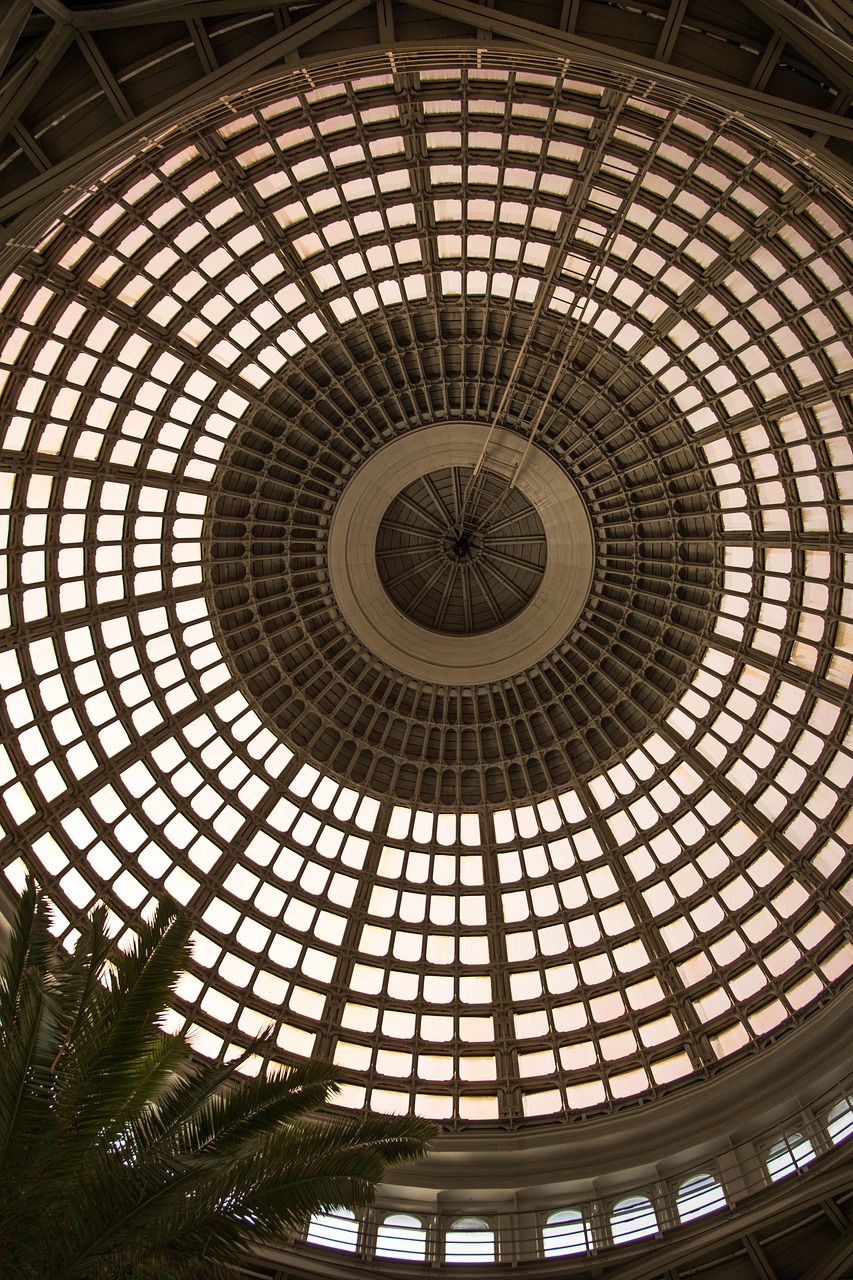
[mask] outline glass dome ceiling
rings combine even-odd
[[[405,78],[378,75],[309,86],[302,74],[166,133],[74,195],[39,244],[0,286],[1,483],[7,576],[0,602],[2,857],[15,884],[28,863],[51,888],[63,937],[102,895],[123,932],[164,892],[187,905],[197,924],[195,954],[174,1011],[207,1055],[228,1054],[273,1022],[275,1057],[321,1054],[342,1069],[341,1105],[420,1113],[448,1123],[514,1122],[615,1108],[711,1073],[808,1015],[850,974],[853,623],[851,205],[785,146],[700,104],[570,78],[558,67],[429,66],[413,57]],[[579,493],[592,531],[595,568],[577,617],[561,641],[500,680],[443,684],[396,669],[362,642],[330,586],[329,541],[347,483],[393,442],[448,422],[509,432],[558,465]],[[522,466],[511,474],[527,535],[540,537]],[[525,638],[545,586],[503,624]],[[424,624],[420,587],[389,600]],[[467,464],[436,456],[424,475]],[[487,465],[504,473],[494,440]]]

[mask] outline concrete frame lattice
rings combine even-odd
[[[450,46],[406,44],[388,24],[408,22],[401,9],[384,9],[383,47],[338,51],[359,4],[329,6],[274,35],[272,10],[253,10],[235,36],[207,10],[153,58],[174,94],[140,148],[133,135],[157,116],[143,58],[116,70],[108,14],[46,20],[15,5],[0,51],[13,51],[3,112],[9,271],[2,286],[2,496],[8,516],[9,585],[2,597],[2,857],[12,884],[33,864],[58,902],[63,936],[102,893],[121,932],[163,891],[181,898],[197,921],[197,951],[175,1007],[213,1057],[275,1022],[274,1056],[333,1056],[345,1077],[344,1106],[419,1110],[450,1126],[556,1132],[592,1115],[624,1117],[745,1073],[818,1025],[820,1009],[843,1013],[850,966],[851,603],[851,211],[840,19],[817,31],[782,5],[755,5],[816,57],[807,74],[782,38],[731,40],[731,84],[675,65],[693,40],[689,4],[641,17],[651,57],[606,56],[590,4],[569,5],[565,30],[540,28],[498,8],[427,2]],[[335,512],[384,450],[443,423],[493,424],[506,391],[504,427],[571,477],[592,524],[596,556],[588,595],[567,634],[523,671],[457,682],[402,670],[358,640],[328,581]],[[43,112],[23,87],[29,58],[56,69],[61,110]],[[70,63],[82,48],[100,89],[76,98]],[[251,77],[305,42],[310,64]],[[499,40],[470,43],[447,23],[480,24]],[[784,105],[764,92],[790,75],[800,87]],[[208,77],[193,91],[178,83],[196,57]]]
[[[7,377],[10,526],[27,539],[8,607],[14,635],[36,630],[10,668],[9,716],[17,776],[36,780],[7,798],[63,901],[80,909],[107,865],[84,834],[112,822],[108,881],[119,913],[162,885],[181,889],[210,943],[227,932],[260,987],[238,999],[248,1021],[277,1009],[282,1046],[311,1045],[367,1065],[377,1106],[403,1095],[380,1027],[418,1025],[425,1049],[405,1104],[462,1118],[608,1105],[717,1064],[806,1008],[846,971],[844,884],[836,837],[847,819],[845,402],[835,389],[847,375],[844,210],[836,192],[791,215],[797,169],[760,137],[646,98],[609,103],[609,90],[547,77],[538,69],[422,69],[417,122],[400,129],[413,95],[368,78],[282,99],[269,89],[239,117],[172,138],[77,199],[47,235],[35,260],[5,287],[16,360]],[[492,421],[501,400],[521,442],[536,425],[536,454],[573,479],[596,533],[593,587],[572,630],[526,669],[480,684],[402,680],[382,657],[354,645],[329,583],[325,537],[382,452],[409,447],[436,419]],[[232,978],[206,976],[188,1004],[215,1046],[231,1035]],[[64,696],[82,699],[65,726],[45,691],[33,736],[15,683],[61,662]],[[459,113],[483,117],[467,175],[455,162]],[[97,768],[112,781],[81,808],[67,775]],[[286,1011],[269,998],[293,957],[303,969]],[[305,949],[304,924],[319,911],[328,951]],[[161,791],[175,809],[161,836],[150,825]],[[404,157],[418,146],[427,156],[417,191]],[[731,952],[732,986],[719,986],[716,955]],[[392,485],[364,542],[370,560]],[[31,481],[18,482],[11,458],[33,458]],[[451,1062],[477,1081],[439,1084]],[[488,1037],[473,1065],[464,1046],[470,1034]],[[346,1027],[316,1020],[331,999]],[[453,1020],[431,1008],[453,990]],[[333,879],[316,858],[341,862]],[[88,602],[105,613],[93,632]],[[532,611],[557,599],[538,592]]]

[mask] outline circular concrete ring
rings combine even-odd
[[[328,562],[331,586],[342,615],[359,639],[381,660],[418,680],[459,685],[501,680],[530,667],[554,649],[573,627],[588,597],[593,572],[595,551],[591,522],[577,488],[555,460],[534,445],[527,452],[516,483],[538,512],[547,537],[547,564],[538,592],[524,610],[504,625],[479,635],[444,637],[411,621],[393,605],[380,580],[375,553],[378,528],[389,503],[415,479],[445,466],[476,466],[489,432],[486,425],[455,422],[417,429],[383,446],[358,469],[342,493],[330,524]],[[524,437],[498,428],[491,434],[486,463],[490,471],[509,476],[526,448]]]

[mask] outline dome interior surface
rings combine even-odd
[[[517,486],[509,488],[507,479],[486,469],[476,474],[474,468],[447,467],[424,475],[404,488],[387,509],[377,537],[376,552],[380,576],[390,599],[422,626],[447,634],[471,634],[492,629],[512,619],[530,602],[540,585],[547,555],[547,539],[535,508]]]
[[[853,590],[851,407],[851,206],[845,194],[808,174],[794,149],[706,104],[651,89],[633,94],[538,59],[534,68],[412,57],[405,76],[375,74],[254,90],[156,138],[68,199],[40,241],[1,285],[2,472],[9,580],[0,598],[3,854],[12,882],[33,865],[58,904],[57,932],[67,939],[97,897],[105,897],[120,935],[163,893],[184,903],[196,922],[195,953],[172,1013],[211,1057],[231,1054],[273,1023],[272,1057],[326,1056],[342,1070],[341,1106],[418,1112],[450,1125],[522,1125],[626,1108],[717,1073],[803,1021],[844,985],[850,972]],[[543,452],[571,478],[589,517],[595,559],[589,591],[570,631],[534,664],[482,685],[419,679],[379,659],[351,630],[329,583],[329,528],[348,484],[389,442],[448,421],[507,430]],[[395,603],[428,631],[468,627],[463,596],[454,615],[408,574],[427,491],[464,494],[469,478],[438,457],[428,478],[390,503],[376,547]],[[525,561],[477,604],[520,626],[537,604],[537,513],[525,502],[523,468],[501,513],[517,521]]]

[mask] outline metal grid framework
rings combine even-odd
[[[513,1122],[624,1106],[748,1053],[822,1003],[850,972],[849,785],[853,776],[849,697],[853,604],[849,201],[806,170],[793,148],[649,86],[616,89],[539,59],[462,57],[441,68],[434,54],[399,73],[265,89],[157,140],[87,185],[2,285],[2,497],[7,514],[8,586],[1,603],[3,860],[14,883],[27,862],[51,885],[63,938],[100,893],[123,931],[164,891],[184,902],[197,920],[196,951],[173,1016],[194,1025],[200,1050],[218,1057],[274,1021],[276,1055],[323,1054],[347,1076],[341,1105],[418,1111],[448,1123]],[[419,424],[461,417],[488,423],[506,390],[505,427],[528,432],[570,472],[589,508],[599,553],[590,601],[571,636],[537,668],[485,690],[419,686],[370,660],[336,616],[323,568],[324,531],[345,479],[385,441]],[[263,609],[267,574],[292,588]],[[283,532],[271,547],[260,529],[273,517]]]

